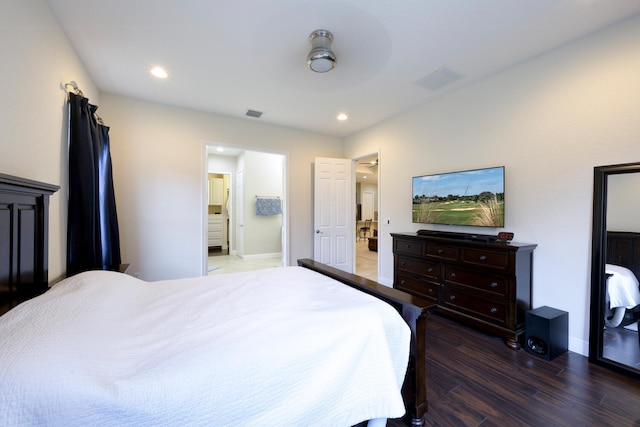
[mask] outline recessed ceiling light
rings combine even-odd
[[[348,119],[348,117],[345,113],[341,113],[337,116],[337,120],[342,121],[344,121]]]
[[[167,78],[168,76],[167,72],[162,68],[160,67],[155,67],[150,70],[150,71],[152,75],[158,78],[163,79]]]
[[[218,152],[223,152],[225,151],[223,147],[217,147],[216,150]]]
[[[363,179],[367,179],[367,176],[365,175],[364,174]]]

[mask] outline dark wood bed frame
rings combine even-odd
[[[609,231],[606,233],[607,241],[607,263],[613,264],[627,268],[633,272],[637,278],[640,278],[640,232],[627,232]]]
[[[359,290],[374,296],[388,303],[398,311],[410,327],[412,335],[409,364],[402,390],[405,407],[407,411],[407,421],[412,426],[422,426],[424,422],[424,415],[428,408],[426,390],[425,327],[427,316],[437,308],[434,303],[427,300],[378,283],[356,275],[347,273],[343,271],[309,259],[300,259],[297,264],[334,279]]]
[[[48,288],[48,235],[49,197],[58,190],[58,186],[8,175],[0,174],[0,314],[1,314],[23,301],[45,292]]]

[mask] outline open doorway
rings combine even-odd
[[[379,153],[372,153],[355,159],[355,185],[356,203],[355,210],[356,214],[355,229],[356,240],[355,249],[355,274],[377,281],[378,277],[378,222],[379,192],[378,187]]]
[[[286,194],[286,155],[208,143],[205,147],[206,151],[206,167],[207,181],[211,175],[222,178],[223,188],[222,206],[220,216],[223,221],[223,232],[226,227],[227,253],[209,255],[209,220],[211,207],[207,195],[205,231],[207,249],[204,264],[207,275],[275,267],[287,265],[288,254]],[[260,209],[267,201],[269,206],[268,210]]]
[[[208,171],[207,180],[208,185],[207,210],[207,240],[208,256],[220,256],[229,254],[229,221],[230,175],[225,173],[216,172],[214,168]]]

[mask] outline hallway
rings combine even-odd
[[[209,270],[208,275],[221,274],[242,271],[248,271],[282,266],[281,258],[271,258],[252,260],[245,260],[235,255],[215,255],[208,257],[208,266]],[[356,274],[367,278],[371,280],[377,281],[378,275],[378,253],[368,250],[368,240],[360,240],[356,242]]]
[[[356,267],[355,274],[362,276],[373,281],[377,281],[378,277],[378,252],[368,250],[368,239],[356,240]]]

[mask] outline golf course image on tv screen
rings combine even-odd
[[[505,200],[504,196],[505,180],[504,166],[495,167],[455,172],[433,174],[413,177],[412,182],[412,222],[417,223],[478,226],[491,227],[504,227]]]

